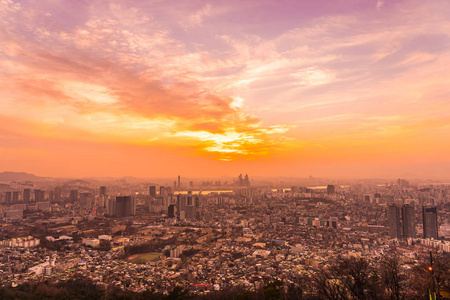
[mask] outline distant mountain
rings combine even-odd
[[[0,175],[0,181],[36,181],[42,179],[43,179],[43,177],[39,177],[34,175],[35,174],[31,174],[23,172],[11,172],[7,171],[5,172],[1,172]]]
[[[78,179],[74,180],[73,180],[63,183],[66,185],[70,186],[74,186],[89,185],[90,183],[89,181]]]

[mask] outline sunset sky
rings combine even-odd
[[[188,0],[109,1],[101,0],[0,0],[0,171],[24,171],[43,176],[114,176],[159,177],[180,175],[193,177],[247,174],[251,176],[384,177],[419,177],[450,178],[450,1],[281,0],[223,1]]]

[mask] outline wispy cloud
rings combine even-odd
[[[379,1],[366,4],[318,2],[306,5],[304,1],[289,1],[277,6],[272,1],[182,2],[161,1],[129,2],[113,1],[77,2],[0,0],[0,77],[1,117],[17,119],[19,126],[8,131],[36,137],[63,139],[69,131],[74,140],[112,142],[157,148],[164,147],[182,149],[186,146],[197,155],[237,161],[276,156],[281,153],[307,161],[318,148],[324,154],[340,147],[367,145],[362,151],[369,157],[378,141],[390,142],[403,134],[412,136],[427,130],[442,137],[449,131],[444,122],[432,119],[446,120],[450,108],[447,99],[450,93],[447,67],[450,62],[450,4],[440,1],[385,2]],[[312,150],[301,156],[303,145],[310,145]],[[424,153],[424,146],[418,145],[412,152]]]

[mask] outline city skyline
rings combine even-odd
[[[0,89],[0,147],[2,171],[23,171],[50,177],[101,177],[105,176],[170,177],[179,174],[188,177],[214,177],[247,173],[253,176],[269,176],[363,178],[450,178],[450,109],[448,75],[449,54],[450,3],[441,1],[283,1],[279,2],[267,1],[191,1],[187,3],[152,1],[143,3],[139,1],[5,1],[0,2],[1,29],[0,76],[3,83]]]

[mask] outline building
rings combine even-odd
[[[133,215],[135,215],[136,211],[135,201],[134,197],[128,196],[117,196],[115,200],[114,216],[119,217],[127,217]]]
[[[187,195],[179,194],[177,195],[176,210],[178,215],[178,219],[183,219],[180,217],[182,212],[183,215],[185,215],[188,199]]]
[[[156,197],[156,186],[149,186],[149,196],[152,197]]]
[[[179,174],[178,176],[178,188],[182,187],[181,186],[181,179]]]
[[[250,187],[250,181],[248,176],[247,173],[243,179],[243,177],[241,173],[238,178],[237,182],[234,182],[238,185],[236,186],[243,187]]]
[[[57,187],[54,190],[54,200],[58,202],[62,200],[62,192],[61,188]]]
[[[12,194],[12,203],[14,204],[19,202],[19,193],[18,191],[14,191]]]
[[[11,204],[12,202],[12,192],[8,191],[5,194],[5,200],[6,204]]]
[[[106,186],[100,186],[100,195],[104,196],[105,198],[107,194],[107,190]]]
[[[415,237],[416,233],[415,224],[415,212],[414,205],[408,204],[404,204],[402,207],[402,219],[403,237],[406,238],[411,237]]]
[[[83,238],[82,240],[82,244],[87,245],[85,246],[90,246],[94,248],[98,247],[100,244],[100,240],[96,238],[91,239],[87,238]]]
[[[31,190],[29,189],[24,189],[23,192],[23,202],[30,202],[31,198]]]
[[[70,202],[74,203],[78,202],[78,190],[70,190],[69,198]]]
[[[396,205],[392,205],[388,207],[388,216],[389,230],[389,234],[390,238],[397,238],[397,239],[401,238],[402,234],[401,229],[401,220],[400,207]]]
[[[106,200],[105,205],[106,210],[106,214],[110,216],[114,216],[115,214],[115,208],[116,200],[113,196],[112,198]]]
[[[423,228],[423,236],[425,239],[428,238],[438,239],[438,230],[437,211],[437,207],[433,206],[422,206]]]
[[[175,205],[172,204],[168,206],[168,218],[174,218],[175,216]]]
[[[87,192],[85,193],[80,193],[79,202],[80,200],[80,205],[85,208],[85,209],[90,210],[93,208],[94,200],[92,193]]]
[[[160,196],[165,196],[167,192],[165,187],[164,186],[160,186]]]
[[[187,205],[186,207],[185,214],[185,218],[188,220],[195,220],[196,218],[196,207],[193,205]]]
[[[328,185],[327,188],[327,194],[334,194],[335,192],[335,186],[333,185]]]
[[[35,196],[34,201],[37,202],[41,202],[45,200],[45,191],[39,189],[35,189]]]
[[[331,227],[332,228],[337,229],[338,225],[338,218],[336,217],[331,217],[330,219],[326,221],[327,227]]]

